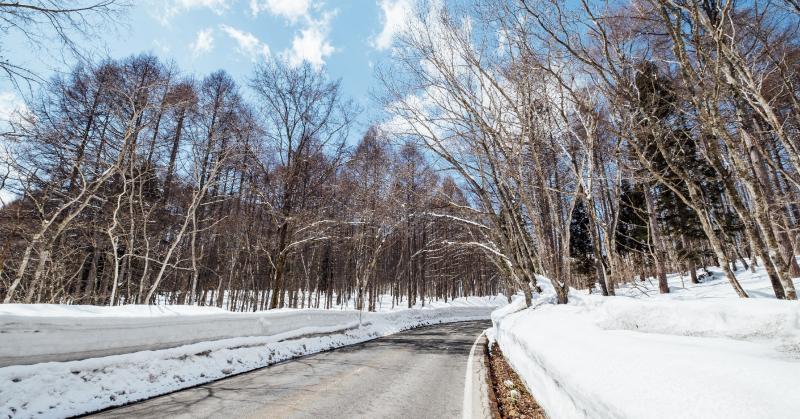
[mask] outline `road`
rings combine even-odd
[[[462,322],[416,329],[367,342],[278,364],[251,372],[89,416],[95,418],[408,418],[437,418],[488,417],[488,401],[483,360],[483,345],[475,345],[481,332],[490,326],[490,322]]]

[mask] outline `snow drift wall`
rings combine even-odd
[[[534,396],[550,417],[567,419],[580,418],[660,419],[673,418],[798,418],[797,391],[800,380],[800,305],[791,301],[721,298],[678,300],[669,295],[644,299],[590,296],[572,293],[569,305],[555,306],[550,295],[539,296],[531,309],[525,309],[521,298],[491,314],[494,326],[490,337],[497,341],[510,364],[524,380]]]
[[[330,332],[352,327],[358,324],[358,313],[342,311],[329,312],[313,310],[255,313],[231,313],[220,311],[219,313],[175,311],[165,308],[153,307],[153,315],[136,316],[105,315],[85,316],[71,313],[61,316],[32,316],[0,315],[0,327],[3,337],[0,341],[0,366],[16,365],[55,361],[68,361],[148,350],[165,349],[199,342],[249,336],[270,336],[295,331],[302,334],[303,325],[313,325],[321,329],[328,328]]]
[[[252,313],[234,313],[215,308],[164,306],[134,306],[115,308],[48,306],[46,310],[27,311],[24,305],[8,305],[0,308],[0,366],[35,364],[40,362],[69,361],[142,351],[164,349],[202,342],[244,337],[278,336],[282,339],[292,338],[311,333],[336,333],[378,320],[396,323],[400,319],[418,324],[447,321],[451,319],[482,317],[488,319],[493,306],[467,306],[436,309],[416,309],[379,313],[360,313],[356,311],[314,310],[282,310]]]

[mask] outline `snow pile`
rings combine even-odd
[[[707,277],[698,284],[692,284],[689,275],[671,274],[667,275],[670,292],[666,297],[670,299],[692,299],[730,297],[738,297],[730,284],[726,279],[722,269],[715,267],[708,267],[704,276]],[[737,279],[751,298],[761,298],[774,299],[774,292],[763,267],[758,267],[755,272],[740,269],[736,273]],[[616,290],[617,295],[624,295],[634,297],[652,297],[661,298],[657,281],[651,277],[644,282],[638,281],[624,284]],[[795,283],[800,284],[796,278]]]
[[[7,304],[0,306],[0,329],[4,335],[0,342],[0,367],[54,361],[68,361],[147,350],[162,349],[208,341],[250,336],[271,336],[283,334],[297,336],[307,333],[302,329],[307,327],[322,328],[327,334],[357,326],[362,319],[358,311],[350,310],[297,310],[287,309],[253,313],[231,312],[214,307],[182,306],[157,306],[135,305],[111,307],[56,305],[38,304],[34,305]],[[471,313],[471,309],[497,305],[503,302],[503,297],[469,297],[455,300],[449,303],[437,303],[431,306],[445,308],[454,313]],[[407,314],[407,309],[393,311]]]
[[[552,418],[796,418],[800,409],[796,392],[800,382],[800,303],[770,299],[738,299],[720,275],[715,275],[705,283],[691,286],[687,277],[681,289],[679,275],[669,278],[676,294],[662,295],[648,293],[648,284],[622,291],[627,296],[603,297],[572,290],[569,305],[561,306],[552,305],[552,292],[548,289],[536,299],[532,308],[525,309],[521,298],[493,313],[494,336],[512,365],[524,379],[535,397]],[[751,274],[742,272],[743,285],[749,291],[770,287],[762,273]]]
[[[151,397],[273,364],[287,359],[369,340],[419,326],[459,321],[488,319],[492,310],[505,302],[505,297],[477,299],[471,296],[468,303],[463,301],[437,308],[411,309],[374,313],[361,313],[350,311],[286,310],[258,313],[231,313],[214,309],[184,307],[150,308],[132,306],[113,308],[46,306],[1,306],[6,312],[0,312],[4,332],[13,311],[15,319],[52,327],[29,336],[51,334],[46,351],[55,355],[63,345],[74,349],[75,345],[67,340],[83,334],[94,337],[84,342],[84,350],[104,339],[108,347],[129,333],[146,339],[147,331],[162,336],[170,333],[202,333],[204,329],[222,330],[224,325],[241,336],[195,343],[167,349],[151,350],[66,362],[48,362],[29,365],[14,365],[0,368],[0,417],[62,417],[80,414]],[[260,324],[267,332],[285,331],[267,335],[247,335],[238,330],[234,321],[238,317],[246,334]],[[5,347],[22,345],[4,337],[0,342]],[[22,350],[37,352],[37,348],[31,346]],[[129,325],[119,330],[113,328],[121,324]],[[28,339],[19,333],[15,338]],[[174,338],[189,339],[189,335]]]
[[[325,328],[330,331],[352,327],[358,323],[357,313],[343,311],[327,312],[323,310],[282,311],[255,313],[234,313],[211,307],[140,306],[102,307],[43,305],[0,305],[0,328],[4,333],[4,339],[0,340],[0,367],[51,361],[67,361],[128,353],[143,350],[162,349],[206,341],[248,336],[266,336],[292,332],[308,325]]]

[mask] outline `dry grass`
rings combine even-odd
[[[540,419],[547,418],[543,410],[528,391],[520,378],[506,361],[499,347],[495,344],[487,353],[490,379],[490,385],[494,396],[492,401],[496,403],[496,410],[493,408],[493,414],[501,418]]]

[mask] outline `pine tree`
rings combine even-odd
[[[622,255],[626,255],[635,252],[645,252],[648,248],[647,243],[648,239],[647,222],[645,214],[645,199],[640,187],[627,180],[623,180],[621,184],[620,207],[620,211],[618,225],[616,231],[616,242],[617,252]]]
[[[641,96],[642,108],[649,111],[649,120],[661,125],[660,130],[650,130],[660,132],[662,138],[644,137],[642,141],[653,168],[672,183],[679,186],[683,195],[688,195],[688,188],[671,169],[669,163],[680,166],[701,189],[705,208],[711,208],[718,223],[720,235],[739,230],[737,218],[725,206],[722,201],[724,187],[713,168],[702,158],[697,148],[697,140],[692,136],[691,129],[679,111],[680,105],[670,79],[659,74],[658,69],[651,63],[646,63],[641,66],[636,82]],[[707,239],[695,211],[681,201],[673,190],[661,184],[653,184],[652,188],[655,198],[656,216],[663,235],[672,238],[680,261],[688,263],[692,267],[701,264]],[[661,150],[657,145],[658,141],[662,146]],[[691,271],[693,282],[695,275]]]
[[[589,283],[594,282],[588,279],[594,272],[594,266],[595,262],[593,245],[589,229],[590,228],[589,219],[586,209],[583,202],[579,200],[574,207],[570,227],[570,255],[572,259],[572,272],[582,277],[586,277]]]

